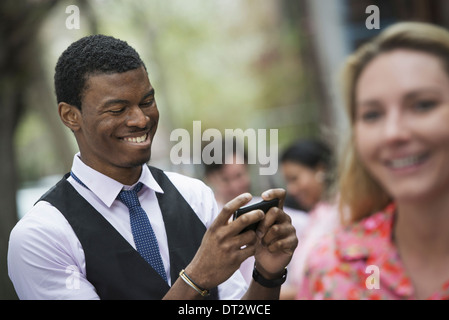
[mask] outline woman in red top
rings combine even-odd
[[[298,299],[449,299],[449,31],[429,24],[408,22],[396,24],[383,31],[379,36],[356,51],[347,61],[344,71],[344,80],[347,110],[351,128],[351,135],[341,166],[339,186],[343,227],[339,231],[316,246],[309,257],[305,271],[305,278],[297,295]]]

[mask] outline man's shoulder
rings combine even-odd
[[[46,244],[57,243],[70,231],[70,227],[64,217],[56,208],[46,201],[38,201],[15,225],[10,234],[10,245],[16,244],[27,245],[25,244],[48,243]]]

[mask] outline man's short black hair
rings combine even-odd
[[[100,35],[92,35],[84,37],[73,43],[61,54],[56,65],[54,79],[56,96],[58,104],[64,102],[73,105],[81,109],[81,102],[86,82],[89,76],[94,74],[111,73],[120,73],[136,69],[142,66],[146,68],[138,53],[124,41],[115,38],[110,36]]]

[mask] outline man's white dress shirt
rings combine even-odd
[[[17,223],[10,235],[8,255],[8,274],[20,299],[99,299],[95,289],[86,277],[85,258],[83,249],[72,228],[61,212],[47,202],[40,201]],[[71,177],[67,179],[80,195],[84,198],[135,248],[131,227],[128,208],[120,201],[116,199],[122,188],[128,189],[133,187],[124,185],[96,171],[83,163],[77,153],[74,157],[72,171],[87,187],[82,186]],[[219,213],[212,190],[201,181],[172,172],[165,172],[168,177],[203,223],[208,228]],[[168,280],[171,284],[167,237],[161,212],[155,192],[162,193],[164,192],[155,180],[147,166],[143,165],[140,180],[144,185],[139,193],[139,201],[148,215],[157,238]],[[240,272],[238,271],[225,282],[218,287],[220,299],[240,299],[246,291],[247,285]]]

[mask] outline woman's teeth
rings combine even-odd
[[[422,162],[424,158],[424,156],[420,156],[414,155],[415,156],[411,156],[403,158],[392,160],[390,162],[390,167],[394,168],[395,169],[400,169],[406,167],[412,166],[418,164]]]

